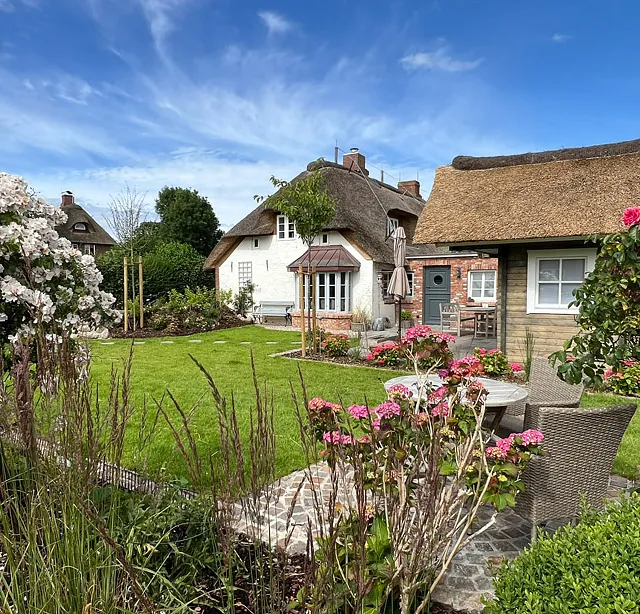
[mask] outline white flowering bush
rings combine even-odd
[[[84,255],[66,239],[59,236],[54,227],[66,221],[67,217],[63,211],[39,198],[24,179],[0,172],[0,343],[26,341],[34,336],[37,329],[47,335],[73,334],[81,327],[85,330],[93,330],[112,324],[120,315],[112,308],[115,301],[113,295],[101,291],[99,287],[102,277],[91,255]]]

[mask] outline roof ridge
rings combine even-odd
[[[403,196],[407,196],[412,198],[415,200],[423,203],[426,202],[423,198],[415,196],[405,190],[401,190],[394,186],[381,181],[369,175],[363,177],[361,173],[347,168],[341,164],[321,159],[319,159],[309,163],[307,166],[307,171],[310,172],[324,168],[332,168],[343,171],[349,174],[353,174],[367,180],[375,183],[380,187],[387,189]]]
[[[612,157],[640,152],[640,139],[619,142],[592,146],[551,150],[511,155],[479,157],[471,156],[456,156],[450,165],[455,169],[468,171],[477,170],[484,170],[503,167],[545,163],[574,160]]]

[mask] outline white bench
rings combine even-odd
[[[292,325],[292,317],[290,310],[294,307],[294,303],[290,301],[261,301],[258,305],[254,306],[254,317],[256,317],[261,324],[265,323],[265,319],[270,316],[277,317],[285,317],[285,325]]]

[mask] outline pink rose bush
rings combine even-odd
[[[634,225],[640,225],[640,207],[628,207],[625,211],[622,217],[622,222],[625,226],[630,227]]]
[[[623,359],[616,368],[608,367],[603,374],[603,387],[607,390],[619,395],[628,396],[640,396],[640,362],[636,359]]]
[[[404,336],[398,343],[386,342],[375,347],[366,357],[368,361],[380,366],[393,366],[402,365],[409,366],[413,360],[417,360],[419,366],[424,369],[434,366],[445,366],[452,360],[453,356],[449,348],[449,343],[455,342],[455,337],[449,334],[437,332],[427,325],[418,325],[407,330]]]

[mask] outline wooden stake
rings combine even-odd
[[[124,331],[127,332],[128,330],[128,260],[126,256],[124,259]]]
[[[305,310],[304,283],[305,279],[302,265],[300,265],[298,270],[299,276],[299,284],[300,306],[300,313],[301,335],[301,351],[302,357],[306,357],[306,340],[305,329],[306,325],[305,318]]]
[[[316,268],[314,265],[312,268],[311,281],[310,285],[312,289],[311,295],[312,297],[312,305],[311,309],[312,313],[312,342],[313,352],[317,351],[318,347],[317,320],[317,297],[316,272]]]
[[[139,274],[139,298],[140,320],[140,328],[142,329],[144,326],[143,296],[143,271],[142,256],[139,256],[138,262]]]

